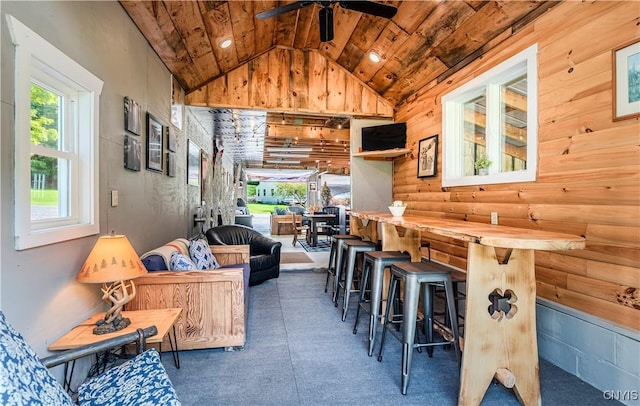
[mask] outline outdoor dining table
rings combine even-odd
[[[464,345],[458,405],[479,405],[494,375],[504,384],[506,376],[519,401],[526,405],[541,405],[535,308],[536,290],[534,250],[566,251],[585,248],[585,238],[575,235],[457,220],[412,216],[394,217],[385,212],[356,211],[350,213],[358,222],[369,221],[389,223],[407,229],[414,229],[463,241],[468,243],[467,262],[466,305]]]
[[[317,225],[326,222],[331,219],[335,219],[337,215],[331,214],[316,214],[306,213],[302,216],[310,221],[309,222],[311,236],[309,246],[314,247],[317,245],[318,235]]]

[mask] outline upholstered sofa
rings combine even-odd
[[[250,249],[250,265],[251,271],[249,281],[250,286],[258,284],[270,279],[279,277],[280,265],[281,242],[272,239],[251,228],[239,225],[223,225],[209,229],[205,234],[210,245],[249,245]]]
[[[175,332],[179,350],[211,348],[224,348],[228,350],[244,347],[246,339],[246,327],[249,295],[249,245],[210,246],[211,250],[222,267],[215,269],[187,271],[171,271],[169,265],[172,251],[183,250],[188,241],[184,239],[177,239],[142,255],[142,261],[149,271],[146,275],[135,279],[137,294],[127,306],[127,310],[142,310],[180,307],[184,309],[175,324]],[[163,343],[163,348],[171,348],[167,337]]]

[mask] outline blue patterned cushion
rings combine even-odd
[[[154,349],[150,349],[121,365],[111,369],[105,373],[82,384],[78,389],[78,405],[108,405],[119,406],[123,405],[140,406],[173,405],[181,405],[164,368],[161,363],[158,352]]]
[[[0,405],[74,405],[71,399],[56,380],[42,364],[35,353],[24,340],[22,336],[18,333],[6,322],[4,314],[0,310]]]
[[[171,256],[171,262],[170,266],[172,271],[192,271],[198,269],[196,265],[189,256],[184,255],[176,251]]]
[[[192,240],[189,249],[191,258],[195,263],[197,268],[202,270],[207,269],[216,269],[220,267],[220,266],[212,252],[208,243],[207,240],[201,239],[196,240]]]

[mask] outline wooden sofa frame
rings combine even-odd
[[[146,275],[135,279],[137,294],[127,306],[127,310],[142,310],[180,307],[183,311],[175,324],[175,333],[179,350],[214,348],[223,347],[228,350],[244,346],[246,338],[246,327],[249,293],[249,287],[244,285],[243,268],[226,268],[211,270],[181,272],[163,271],[150,272]],[[215,245],[210,248],[221,266],[242,263],[249,263],[250,254],[248,245]],[[171,349],[168,337],[164,338],[162,349],[167,350]]]

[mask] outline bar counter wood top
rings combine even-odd
[[[351,215],[363,219],[389,223],[407,228],[420,230],[465,241],[493,247],[544,250],[572,250],[585,248],[585,238],[575,235],[489,224],[466,221],[412,216],[394,217],[389,213],[374,211],[352,211]]]
[[[535,250],[572,250],[585,248],[585,239],[575,235],[456,220],[412,216],[394,217],[389,213],[353,210],[352,228],[363,228],[362,220],[368,220],[367,228],[371,229],[381,222],[408,229],[415,229],[468,242],[467,264],[465,332],[458,404],[462,406],[479,405],[494,376],[501,382],[509,382],[520,402],[526,405],[541,405],[536,327],[536,307]],[[493,307],[494,300],[506,302],[506,306]],[[506,249],[506,253],[499,258],[495,248]],[[391,232],[394,242],[403,240],[396,235]],[[417,247],[394,247],[409,251]],[[404,245],[416,244],[409,241]],[[383,248],[385,243],[383,234]]]

